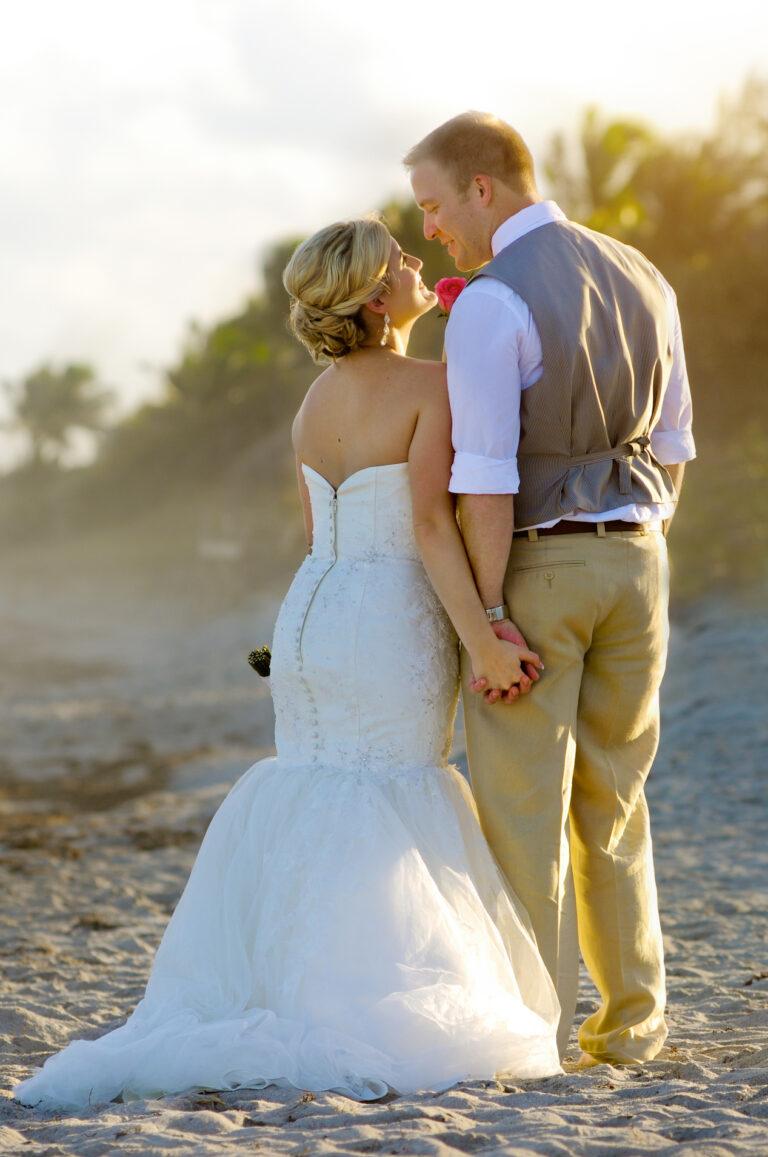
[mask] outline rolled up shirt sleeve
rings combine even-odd
[[[507,493],[515,493],[519,492],[520,481],[516,458],[504,459],[496,459],[463,451],[455,451],[449,490],[455,493],[486,493],[490,494]]]
[[[669,309],[672,352],[672,366],[668,383],[663,397],[659,420],[650,433],[652,454],[663,465],[672,465],[692,460],[697,456],[692,431],[692,406],[690,386],[687,373],[680,318],[675,293],[662,276],[658,275],[667,298]]]
[[[445,337],[448,387],[452,416],[454,459],[449,488],[451,492],[469,494],[515,494],[520,485],[517,456],[520,434],[520,408],[521,378],[518,351],[520,318],[510,300],[510,292],[504,285],[501,296],[495,284],[487,291],[484,279],[467,287],[457,300],[450,314]]]

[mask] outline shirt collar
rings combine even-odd
[[[491,246],[494,257],[503,249],[529,232],[545,224],[556,221],[567,220],[566,216],[554,200],[544,200],[526,207],[505,220],[494,233],[491,239]]]

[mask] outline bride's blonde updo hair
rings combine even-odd
[[[368,336],[362,320],[362,306],[391,288],[387,271],[391,253],[391,235],[382,221],[374,215],[362,218],[335,223],[320,230],[297,247],[283,272],[283,283],[290,297],[290,326],[294,334],[306,347],[316,362],[334,361],[358,348]]]

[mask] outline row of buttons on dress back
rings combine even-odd
[[[301,651],[301,642],[304,624],[313,598],[321,582],[336,562],[337,496],[335,492],[330,499],[329,536],[330,558],[327,565],[311,587],[303,613],[298,621],[295,638],[296,664],[300,686],[303,693],[305,706],[309,711],[312,745],[312,763],[316,765],[319,761],[320,742],[318,714],[315,700],[310,684],[304,675]]]

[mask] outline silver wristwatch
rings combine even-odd
[[[501,621],[510,617],[509,607],[505,604],[503,604],[490,608],[486,608],[485,611],[488,619],[491,623]]]

